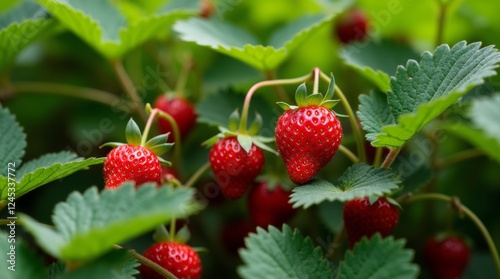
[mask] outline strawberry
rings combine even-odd
[[[154,103],[154,107],[159,109],[167,113],[172,116],[176,123],[179,129],[180,137],[182,139],[186,137],[196,123],[196,119],[197,117],[194,106],[190,102],[183,98],[177,97],[171,97],[166,94],[158,96]],[[170,133],[173,135],[173,130],[170,124],[166,119],[160,118],[158,121],[161,134]],[[175,137],[171,136],[172,142]]]
[[[369,197],[358,198],[345,203],[343,211],[343,218],[349,241],[350,248],[364,236],[369,238],[374,234],[378,232],[384,237],[392,233],[399,220],[399,208],[395,205],[389,202],[386,198],[382,197],[378,198],[375,202],[371,203]]]
[[[368,31],[368,21],[367,17],[363,11],[359,9],[355,8],[346,12],[336,23],[335,29],[335,33],[340,42],[347,44],[348,43],[359,41],[363,41],[367,37]]]
[[[143,255],[150,260],[158,264],[180,279],[196,279],[201,277],[202,266],[201,265],[201,261],[198,254],[190,246],[174,242],[159,242],[151,246],[145,251]],[[164,277],[146,265],[141,265],[140,270],[142,278],[153,279],[159,279]]]
[[[265,182],[261,182],[257,184],[250,190],[248,202],[249,210],[252,221],[255,226],[259,226],[266,229],[268,225],[272,225],[276,227],[281,227],[282,224],[286,222],[294,216],[295,210],[289,202],[289,198],[290,192],[282,188],[280,184],[275,184],[273,188],[269,188],[269,183]]]
[[[334,156],[340,144],[342,137],[342,128],[340,122],[334,113],[330,110],[337,102],[329,99],[333,94],[333,89],[334,83],[332,77],[332,81],[327,92],[324,97],[319,93],[315,92],[306,98],[307,91],[304,83],[297,90],[295,97],[298,106],[293,106],[283,103],[278,104],[286,110],[279,118],[275,130],[275,137],[277,148],[282,157],[291,180],[296,184],[304,184],[310,181]]]
[[[162,154],[171,148],[172,144],[165,143],[168,137],[167,134],[160,135],[151,139],[143,144],[142,135],[136,123],[131,119],[127,125],[126,132],[127,144],[119,143],[107,143],[102,146],[111,146],[115,147],[108,154],[104,163],[103,170],[106,189],[115,188],[119,186],[124,182],[129,181],[135,182],[136,187],[147,182],[155,182],[160,185],[162,174],[161,163],[169,163],[157,156]]]
[[[217,181],[224,196],[231,199],[236,199],[242,196],[248,187],[253,183],[254,179],[258,176],[262,169],[265,161],[263,151],[258,147],[253,142],[248,152],[243,149],[236,137],[231,136],[220,139],[211,149],[209,153],[209,160],[212,171],[215,175]]]
[[[466,243],[459,237],[451,235],[437,235],[428,239],[424,247],[424,258],[428,265],[433,278],[442,279],[452,279],[459,278],[465,270],[470,258],[470,251]]]

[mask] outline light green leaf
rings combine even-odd
[[[49,34],[55,24],[52,24],[53,20],[49,19],[46,12],[37,4],[31,1],[21,1],[5,13],[0,16],[0,73],[4,71],[11,66],[18,54],[29,45],[39,39]]]
[[[453,134],[465,140],[484,152],[491,158],[500,163],[500,140],[494,138],[487,134],[484,130],[480,130],[472,127],[466,124],[460,123],[448,123],[441,126],[445,131]]]
[[[77,279],[100,278],[127,279],[135,279],[134,275],[140,272],[136,269],[140,264],[125,250],[113,250],[108,253],[78,268],[59,277],[61,279]]]
[[[387,95],[378,91],[372,91],[369,96],[364,94],[359,96],[359,109],[357,113],[359,119],[364,130],[367,132],[365,136],[368,141],[372,141],[376,140],[376,135],[382,132],[382,127],[386,125],[394,124],[395,120],[390,110],[390,108],[387,102]]]
[[[413,60],[409,60],[406,67],[400,66],[391,81],[392,92],[388,92],[388,102],[394,116],[397,120],[397,124],[382,127],[382,133],[377,136],[377,140],[373,142],[374,147],[385,146],[400,147],[432,120],[438,116],[473,87],[484,82],[484,78],[497,74],[494,70],[500,60],[500,54],[491,46],[480,49],[480,43],[473,43],[468,45],[463,41],[456,44],[450,49],[448,45],[443,45],[437,48],[433,54],[429,52],[424,53],[419,63]]]
[[[496,139],[500,142],[500,94],[496,94],[491,97],[483,98],[478,99],[473,102],[472,107],[470,111],[469,116],[477,127],[485,131],[486,134]]]
[[[116,7],[112,5],[110,1],[91,0],[87,1],[65,0],[37,0],[44,6],[65,26],[107,58],[112,59],[120,57],[135,47],[152,38],[158,33],[164,30],[170,26],[177,20],[196,13],[197,11],[189,9],[178,9],[168,10],[167,12],[143,17],[139,20],[127,23],[126,19],[121,15]]]
[[[174,25],[174,30],[178,32],[183,40],[197,43],[199,45],[206,46],[244,62],[259,70],[268,70],[275,69],[280,63],[284,61],[297,45],[306,39],[308,35],[331,20],[333,16],[326,16],[317,15],[315,16],[306,16],[295,21],[284,27],[272,36],[270,45],[265,46],[261,44],[250,34],[244,30],[217,19],[203,20],[196,18],[179,22]]]
[[[338,233],[342,227],[343,221],[343,208],[344,204],[340,202],[329,202],[327,203],[326,202],[319,204],[317,208],[319,220],[323,223],[330,232],[334,233]]]
[[[26,245],[18,235],[8,235],[5,231],[0,231],[0,255],[0,268],[2,276],[2,279],[24,279],[28,278],[33,279],[44,279],[48,276],[42,260]],[[11,258],[12,256],[14,260],[10,262]]]
[[[347,169],[339,180],[338,185],[334,185],[327,181],[316,179],[307,184],[294,188],[290,201],[295,208],[302,206],[307,208],[314,204],[318,204],[324,201],[339,201],[343,202],[357,198],[368,196],[379,196],[390,193],[392,190],[397,189],[400,182],[396,176],[389,170],[375,167],[362,163],[354,165]]]
[[[144,185],[135,190],[132,184],[127,183],[114,190],[103,190],[100,195],[95,187],[90,188],[82,194],[77,192],[70,194],[67,200],[56,205],[52,218],[55,228],[49,228],[26,215],[22,215],[18,218],[25,224],[26,230],[33,235],[40,246],[47,252],[56,258],[68,261],[84,261],[92,259],[112,250],[114,245],[138,236],[173,218],[181,218],[186,217],[200,209],[199,205],[193,201],[194,190],[184,188],[173,188],[167,184],[157,189],[154,184]]]
[[[0,103],[0,164],[2,167],[0,171],[0,175],[6,178],[9,172],[8,167],[17,170],[20,166],[21,160],[25,152],[26,144],[26,136],[22,128],[17,121],[15,117],[7,108],[3,108]],[[10,173],[15,173],[11,169]]]
[[[378,232],[369,240],[364,236],[359,243],[355,245],[353,251],[347,251],[344,261],[340,262],[337,279],[355,279],[359,278],[370,279],[384,279],[389,278],[408,279],[417,278],[419,271],[418,266],[410,262],[413,260],[414,255],[413,251],[404,249],[405,240],[396,240],[392,237],[382,238]]]
[[[22,176],[17,180],[16,191],[16,198],[18,198],[32,190],[37,188],[52,181],[63,178],[77,171],[87,169],[89,166],[103,163],[104,158],[92,158],[84,159],[79,157],[75,154],[64,151],[59,153],[49,154],[44,155],[39,158],[25,164],[19,171]],[[6,199],[8,195],[8,189],[7,184],[2,184],[0,191],[1,194],[0,199]],[[3,179],[7,179],[3,177],[0,177],[0,183]]]
[[[343,47],[340,52],[340,56],[348,66],[352,67],[355,70],[361,75],[375,84],[380,91],[385,92],[391,90],[389,74],[393,74],[398,65],[402,64],[409,59],[415,59],[419,56],[408,45],[404,44],[400,44],[393,42],[384,40],[382,41],[374,41],[350,44]]]
[[[310,238],[304,238],[298,230],[293,230],[285,224],[281,232],[276,228],[270,225],[267,232],[261,228],[257,228],[257,234],[251,233],[249,237],[245,239],[246,248],[239,251],[244,264],[238,268],[238,272],[242,278],[268,278],[272,279],[277,278],[313,278],[315,279],[332,278],[332,272],[327,261],[325,260],[319,247],[314,247]]]
[[[252,146],[252,140],[251,136],[242,134],[238,134],[237,137],[238,142],[246,153],[247,151],[247,154],[250,150]]]

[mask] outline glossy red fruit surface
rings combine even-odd
[[[272,225],[276,227],[281,227],[281,225],[291,219],[294,215],[296,211],[289,202],[289,196],[292,192],[284,190],[278,183],[273,189],[269,189],[267,182],[261,182],[251,188],[248,201],[249,210],[252,222],[255,226],[259,226],[267,230],[268,225]]]
[[[424,257],[427,264],[433,277],[437,279],[453,279],[460,278],[466,268],[470,258],[470,250],[466,243],[460,238],[456,236],[447,236],[442,238],[436,237],[432,237],[426,241],[424,249]]]
[[[143,255],[150,260],[158,264],[169,271],[174,275],[180,279],[197,279],[201,277],[202,266],[201,265],[201,261],[198,254],[190,246],[183,244],[172,242],[159,242],[151,246],[145,251]],[[163,279],[164,277],[149,267],[142,264],[140,270],[142,278],[153,279]]]
[[[166,95],[161,95],[154,101],[154,107],[159,109],[171,115],[177,124],[179,129],[181,139],[185,138],[191,130],[195,125],[197,116],[195,111],[195,107],[190,102],[185,99],[177,97],[169,97]],[[174,137],[172,128],[170,124],[166,119],[160,118],[158,121],[161,134],[167,133],[171,133],[168,139],[169,142],[173,142],[175,137]]]

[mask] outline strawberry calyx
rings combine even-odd
[[[109,146],[114,148],[123,145],[140,146],[144,147],[156,155],[161,164],[169,166],[172,164],[170,162],[160,157],[173,147],[173,143],[167,143],[169,133],[161,134],[150,139],[146,141],[147,137],[147,131],[143,135],[140,129],[136,122],[131,118],[127,124],[125,132],[126,143],[116,142],[109,142],[102,145],[99,147]]]
[[[247,154],[250,150],[253,144],[262,149],[278,155],[278,152],[271,147],[266,144],[274,141],[274,137],[266,137],[258,135],[258,132],[262,126],[262,117],[256,112],[254,120],[248,129],[241,129],[240,124],[240,116],[237,109],[230,114],[229,120],[228,127],[219,126],[218,128],[220,132],[214,136],[202,143],[202,145],[207,146],[212,146],[219,140],[223,138],[230,137],[236,137],[238,142]]]
[[[335,85],[335,81],[333,75],[330,76],[330,82],[326,94],[321,94],[318,90],[318,84],[319,80],[315,79],[314,83],[314,88],[312,94],[308,95],[306,86],[305,82],[299,85],[295,93],[295,100],[298,105],[291,105],[287,103],[283,102],[276,102],[280,107],[285,110],[295,109],[303,107],[314,106],[319,106],[323,107],[327,109],[331,109],[340,101],[332,99],[334,92]]]

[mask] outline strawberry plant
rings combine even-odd
[[[500,278],[500,228],[494,207],[500,184],[500,98],[497,75],[500,53],[495,47],[500,26],[496,12],[499,3],[444,0],[408,1],[340,1],[312,0],[288,1],[176,0],[134,1],[19,0],[0,3],[0,278],[325,278]]]

